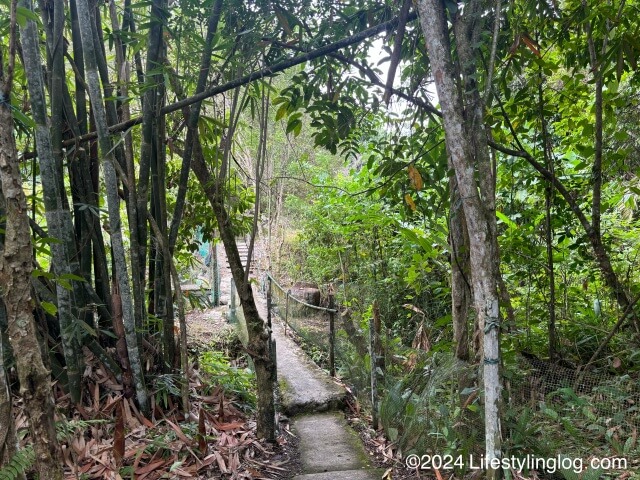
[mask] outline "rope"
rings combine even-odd
[[[333,309],[312,305],[300,300],[290,294],[289,296],[290,299],[306,307],[313,309],[330,313],[337,313],[338,311],[337,309]],[[267,277],[286,295],[288,294],[286,290],[270,275],[272,274],[266,273]]]
[[[489,334],[493,329],[499,330],[500,326],[500,322],[499,319],[495,318],[487,322],[486,323],[484,330],[485,335]]]

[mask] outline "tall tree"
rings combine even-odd
[[[122,233],[122,225],[119,205],[118,182],[115,163],[116,161],[108,131],[106,113],[100,85],[94,39],[93,29],[96,25],[91,20],[91,16],[87,0],[78,0],[77,5],[80,31],[82,40],[86,74],[86,81],[92,108],[98,136],[100,152],[103,159],[103,168],[106,188],[109,217],[109,229],[113,258],[115,266],[115,275],[120,294],[127,346],[134,382],[136,397],[143,412],[148,413],[149,405],[137,336],[132,297]]]
[[[0,295],[6,308],[7,329],[12,349],[20,354],[15,356],[17,371],[36,454],[37,467],[40,478],[63,479],[61,454],[56,436],[51,388],[50,374],[43,361],[33,314],[34,303],[31,293],[31,278],[33,258],[27,203],[23,189],[14,136],[14,126],[10,100],[16,51],[16,0],[11,2],[11,18],[8,63],[5,71],[3,52],[0,48],[0,184],[6,213],[4,246],[0,253]],[[4,448],[5,438],[1,438],[0,451]]]
[[[456,178],[464,212],[469,239],[471,278],[475,307],[482,339],[482,374],[484,397],[485,431],[485,457],[488,463],[501,458],[500,401],[501,384],[499,373],[500,354],[499,349],[499,335],[498,258],[496,232],[495,201],[493,169],[483,164],[490,157],[484,129],[483,106],[472,77],[477,59],[473,53],[476,49],[477,32],[467,26],[481,23],[481,2],[473,1],[466,4],[463,12],[458,10],[449,17],[454,26],[453,39],[460,59],[463,81],[461,85],[452,56],[452,41],[448,27],[448,8],[439,0],[419,0],[417,4],[421,25],[425,38],[430,64],[442,110],[446,144]],[[499,478],[500,469],[490,467],[486,472],[489,479]],[[460,92],[465,92],[466,103]]]

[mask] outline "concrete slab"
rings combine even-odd
[[[383,473],[375,470],[348,470],[346,471],[336,471],[311,474],[305,474],[293,477],[293,480],[381,480]]]
[[[344,388],[333,381],[329,376],[310,360],[306,356],[296,344],[288,337],[284,335],[284,331],[279,322],[273,321],[273,335],[276,340],[278,375],[281,391],[281,399],[283,409],[287,415],[292,416],[300,413],[321,412],[340,409],[344,406],[346,392]]]
[[[369,458],[356,432],[349,428],[341,413],[311,414],[295,418],[292,425],[294,434],[299,438],[300,459],[304,473],[312,473],[333,472],[351,470],[359,470],[369,466]]]
[[[345,388],[335,382],[306,356],[293,340],[286,336],[279,320],[273,318],[273,333],[277,346],[277,356],[278,378],[281,388],[281,405],[284,412],[292,418],[292,430],[298,438],[302,474],[293,478],[300,480],[378,480],[382,478],[383,471],[371,467],[371,461],[357,433],[350,428],[339,410],[344,406],[346,395]],[[263,318],[267,319],[266,305],[262,299],[255,295],[259,312]]]

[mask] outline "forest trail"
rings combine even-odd
[[[344,406],[346,393],[344,387],[333,381],[329,375],[312,362],[294,341],[286,335],[278,317],[273,316],[273,334],[277,347],[277,367],[281,398],[281,407],[284,412],[292,417],[292,429],[299,441],[300,458],[302,466],[302,474],[293,478],[300,480],[326,480],[330,479],[373,480],[381,478],[381,473],[371,467],[368,455],[365,450],[357,433],[347,425],[341,410]],[[260,294],[255,296],[261,316],[267,318],[266,302]]]
[[[346,390],[315,364],[308,357],[294,341],[286,335],[280,319],[273,314],[272,318],[273,336],[276,340],[277,352],[277,371],[281,397],[281,408],[285,414],[291,417],[291,427],[298,440],[302,472],[293,479],[300,480],[375,480],[381,478],[382,472],[371,466],[370,459],[358,435],[347,423],[342,412],[345,402]],[[229,300],[230,294],[231,275],[223,248],[218,249],[221,279],[221,299],[225,304]],[[267,319],[266,299],[258,292],[254,290],[254,296],[261,318]],[[242,261],[246,265],[247,246],[239,240],[238,247]],[[252,267],[252,277],[256,273]]]

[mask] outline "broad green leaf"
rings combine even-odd
[[[46,301],[42,301],[40,304],[45,312],[54,317],[57,313],[57,307],[52,303]]]
[[[514,229],[518,228],[518,225],[500,211],[496,210],[496,217],[499,219],[509,227]]]

